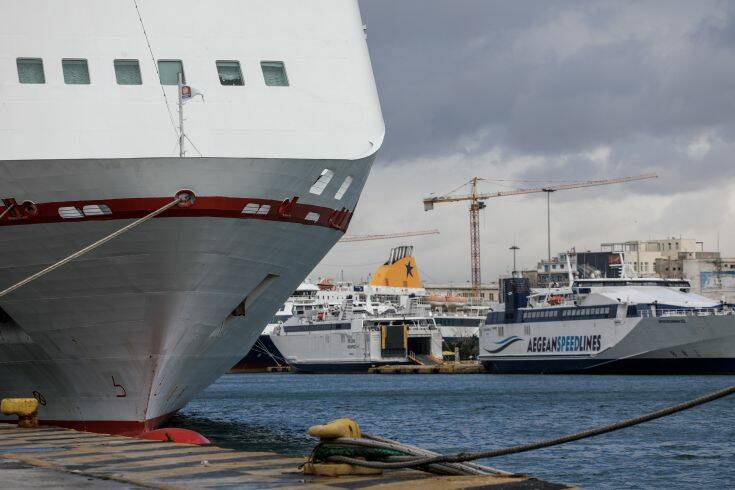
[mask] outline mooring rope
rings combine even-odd
[[[6,208],[0,215],[0,220],[2,220],[11,210],[15,208],[15,204],[9,204]]]
[[[149,36],[147,32],[140,8],[139,7],[137,0],[133,0],[133,4],[136,10],[138,18],[148,49],[153,65],[158,76],[164,103],[173,129],[178,139],[179,135],[179,130],[177,129],[164,86],[160,79],[160,74],[157,61],[153,51]]]
[[[167,204],[143,217],[133,222],[114,232],[53,264],[13,285],[0,292],[0,298],[1,298],[14,291],[80,257],[94,250],[104,244],[133,229],[143,223],[157,216],[171,208],[192,198],[192,194],[183,193],[179,193],[175,199]]]
[[[453,463],[463,463],[480,459],[485,459],[514,454],[540,449],[563,444],[612,432],[644,423],[680,412],[726,397],[735,393],[735,385],[727,388],[705,395],[683,403],[619,422],[565,436],[506,448],[477,452],[465,452],[452,455],[440,455],[429,457],[401,457],[399,461],[368,461],[352,457],[337,455],[331,455],[325,458],[327,462],[342,463],[369,468],[386,469],[423,468],[431,465]],[[319,446],[326,449],[350,446],[361,446],[365,448],[376,448],[375,441],[380,439],[363,434],[367,439],[340,438],[332,441],[323,441]],[[318,450],[315,454],[318,458]]]
[[[260,349],[261,353],[264,353],[271,357],[272,360],[276,363],[278,367],[281,367],[281,364],[278,359],[286,363],[287,363],[286,359],[280,356],[276,356],[276,355],[270,352],[270,351],[260,339],[258,339],[252,348]]]

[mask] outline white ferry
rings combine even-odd
[[[357,0],[104,0],[4,0],[0,22],[0,288],[6,288],[136,220],[174,203],[174,196],[188,196],[184,202],[75,261],[0,299],[0,398],[36,396],[41,421],[85,430],[133,434],[156,427],[232,366],[254,342],[278,308],[346,230],[384,136],[384,124]]]
[[[561,295],[553,305],[538,298],[528,306],[529,289],[525,279],[510,279],[505,311],[489,313],[480,331],[480,359],[489,371],[495,373],[563,373],[672,374],[735,373],[735,312],[730,305],[693,294],[688,281],[651,278],[575,279],[571,286],[571,295]]]
[[[303,318],[293,317],[282,325],[276,326],[270,336],[271,341],[293,369],[303,373],[347,373],[366,372],[371,367],[388,364],[434,364],[442,361],[442,336],[432,317],[408,314],[373,317],[363,314],[354,314],[349,304],[337,315]]]

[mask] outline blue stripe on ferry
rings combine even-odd
[[[517,336],[513,336],[495,343],[502,345],[498,348],[493,350],[485,349],[484,350],[489,353],[494,354],[501,352],[507,348],[511,345],[519,341],[524,340]]]
[[[519,339],[519,337],[517,336],[512,336],[494,343],[501,345],[514,340]]]

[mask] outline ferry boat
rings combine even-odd
[[[182,197],[177,206],[85,255],[0,299],[0,398],[34,396],[40,401],[39,418],[44,423],[108,433],[138,433],[155,427],[230,368],[255,341],[276,310],[345,232],[385,133],[358,0],[220,0],[214,2],[155,0],[7,0],[0,18],[0,200],[0,285],[9,286]]]
[[[386,316],[370,316],[363,314],[355,314],[351,309],[350,299],[339,314],[307,318],[294,317],[283,324],[275,327],[270,339],[289,364],[295,371],[305,373],[352,373],[367,372],[370,367],[388,364],[434,364],[442,361],[442,337],[432,317],[417,315],[411,312]]]
[[[413,246],[400,246],[392,249],[388,260],[376,270],[369,285],[341,284],[316,293],[327,308],[318,312],[294,316],[281,325],[276,325],[270,336],[270,340],[292,368],[301,372],[366,372],[370,367],[385,364],[403,364],[407,363],[434,364],[442,361],[442,337],[428,306],[420,300],[425,294],[413,253]]]
[[[552,305],[539,299],[528,305],[528,281],[520,278],[507,279],[506,311],[490,312],[480,330],[480,359],[489,372],[498,373],[678,374],[735,373],[735,312],[733,306],[692,293],[689,281],[652,278],[623,278],[575,279],[571,285],[571,296],[564,296]]]

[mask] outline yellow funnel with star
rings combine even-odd
[[[423,288],[416,262],[413,256],[413,246],[402,246],[391,249],[391,254],[389,259],[384,265],[380,266],[373,276],[370,285],[373,286],[382,286],[406,288]]]

